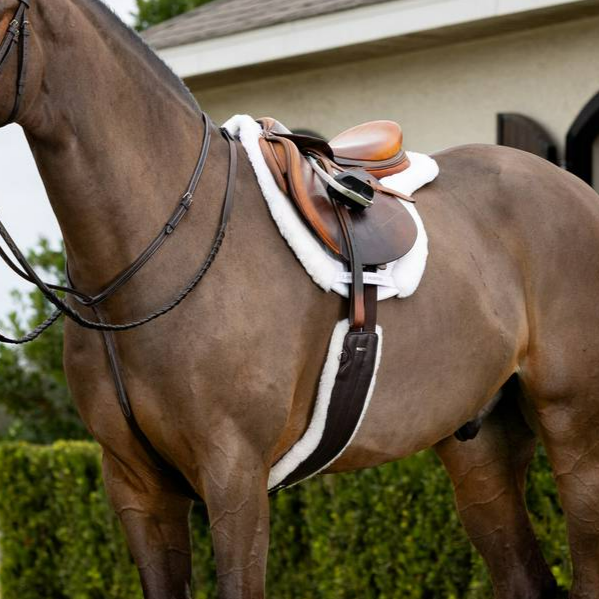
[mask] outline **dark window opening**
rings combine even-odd
[[[566,144],[566,162],[568,170],[582,179],[589,184],[599,188],[599,159],[597,155],[599,151],[599,94],[597,94],[583,109],[568,132]]]
[[[555,164],[558,164],[558,158],[557,147],[549,133],[538,123],[529,117],[520,114],[508,113],[498,114],[497,123],[497,136],[498,144],[526,151],[534,154],[546,159]]]

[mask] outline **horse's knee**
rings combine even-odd
[[[170,491],[168,485],[160,479],[133,473],[126,465],[105,454],[103,462],[105,484],[110,501],[121,522],[129,547],[139,572],[145,599],[191,599],[191,549],[188,519],[191,507],[191,500]]]

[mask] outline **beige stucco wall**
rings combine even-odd
[[[495,115],[499,112],[521,112],[538,120],[552,133],[561,148],[571,123],[587,101],[599,91],[599,18],[588,18],[557,25],[412,53],[365,61],[215,89],[195,90],[203,107],[219,123],[238,111],[256,116],[272,115],[293,128],[306,127],[328,136],[359,122],[379,118],[395,119],[403,124],[408,148],[427,152],[458,144],[473,142],[493,143],[496,139]]]

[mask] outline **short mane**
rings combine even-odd
[[[179,76],[178,76],[166,64],[148,45],[140,36],[137,32],[127,25],[122,20],[110,7],[105,4],[103,0],[87,0],[87,3],[102,17],[106,19],[113,30],[116,25],[117,32],[122,35],[137,49],[141,51],[148,63],[160,72],[164,80],[170,82],[174,87],[180,91],[183,97],[196,112],[201,113],[201,109],[197,100]]]

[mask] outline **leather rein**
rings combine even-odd
[[[213,126],[206,114],[202,112],[204,131],[201,152],[187,188],[171,216],[158,234],[134,262],[100,292],[95,295],[89,295],[81,292],[72,285],[67,269],[68,286],[49,285],[38,276],[1,221],[0,226],[0,236],[12,254],[13,258],[0,246],[0,258],[19,276],[39,289],[47,300],[56,307],[56,311],[29,334],[15,340],[0,333],[0,342],[10,344],[23,344],[34,340],[57,321],[60,316],[65,315],[79,325],[85,328],[103,332],[115,332],[131,330],[146,324],[166,314],[178,306],[200,282],[213,263],[223,242],[232,207],[237,173],[237,149],[234,138],[223,128],[221,132],[228,144],[230,157],[227,184],[220,222],[211,249],[201,266],[183,289],[170,301],[151,313],[135,321],[117,324],[105,323],[100,315],[99,306],[111,297],[145,266],[173,233],[190,209],[209,155]],[[30,0],[19,0],[20,4],[0,45],[0,75],[15,47],[19,47],[19,61],[15,101],[9,118],[3,125],[10,123],[17,117],[26,80],[29,30],[29,23],[26,18],[26,12],[30,7]],[[89,320],[55,293],[62,292],[72,297],[81,305],[94,310],[97,320]]]

